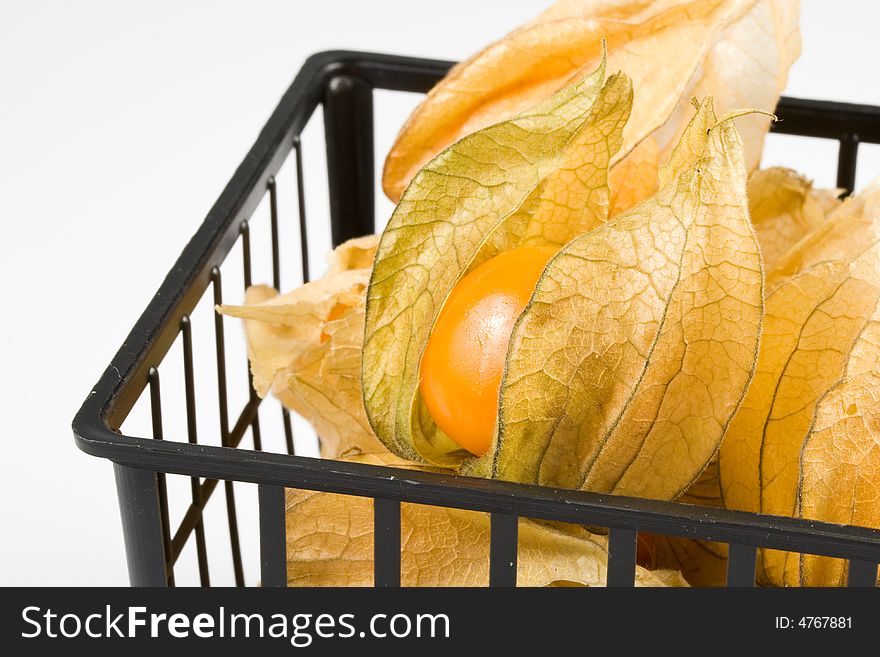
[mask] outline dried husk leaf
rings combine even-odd
[[[880,309],[876,308],[850,351],[844,377],[820,400],[812,430],[805,442],[800,457],[800,475],[798,490],[798,514],[804,518],[880,529],[880,403]],[[847,561],[812,555],[802,555],[800,559],[799,585],[806,586],[845,586],[847,579]],[[877,267],[877,260],[864,266]]]
[[[351,270],[371,270],[378,245],[379,235],[367,235],[348,240],[333,250],[328,257],[328,269],[325,277]]]
[[[672,180],[648,201],[603,226],[570,242],[548,264],[532,299],[513,329],[500,396],[500,434],[493,472],[496,477],[528,483],[672,500],[690,486],[714,455],[727,425],[742,398],[755,366],[762,311],[762,271],[755,234],[749,221],[741,143],[731,121],[716,122],[710,101],[701,106],[665,172]]]
[[[876,233],[880,214],[858,216],[852,210],[871,208],[864,197],[845,204],[828,220],[797,244],[787,262],[804,264],[807,269],[783,278],[767,299],[762,345],[755,377],[722,445],[720,455],[720,478],[726,507],[781,515],[810,517],[834,522],[848,512],[876,525],[877,498],[869,487],[843,497],[828,497],[829,486],[853,483],[873,470],[869,460],[862,464],[858,458],[860,451],[870,453],[874,442],[867,424],[850,435],[849,442],[828,429],[836,416],[841,426],[849,422],[847,411],[866,408],[862,393],[871,391],[863,377],[871,375],[877,344],[870,342],[880,298],[880,248]],[[757,577],[760,583],[795,586],[803,580],[799,556],[774,550],[760,550]],[[840,232],[844,226],[861,228],[849,234],[852,242],[847,243]],[[856,389],[847,384],[851,374],[859,382]],[[834,583],[818,575],[811,583]],[[861,415],[847,425],[854,430]]]
[[[659,146],[653,137],[649,136],[636,146],[633,151],[616,166],[612,169],[609,179],[610,194],[609,209],[609,218],[613,218],[655,193],[658,187]]]
[[[880,179],[876,179],[867,187],[856,195],[848,198],[840,205],[832,209],[825,222],[802,238],[779,260],[775,268],[767,272],[767,287],[768,293],[793,276],[818,263],[835,260],[850,261],[863,251],[865,246],[880,238],[880,224],[875,220],[880,214]]]
[[[414,174],[438,152],[466,134],[506,118],[542,100],[597,64],[602,39],[607,40],[610,70],[622,70],[632,78],[636,95],[632,117],[624,134],[624,143],[614,162],[626,162],[627,156],[651,134],[663,162],[688,122],[690,97],[715,96],[723,110],[743,106],[773,111],[790,66],[799,53],[800,39],[797,27],[798,2],[790,0],[669,0],[654,2],[580,2],[558,2],[540,16],[456,67],[431,91],[404,126],[385,163],[383,186],[390,199],[397,200]],[[757,167],[768,119],[751,117],[744,120],[747,168]],[[652,191],[649,177],[645,197]]]
[[[373,584],[373,515],[371,499],[289,489],[287,493],[287,570],[289,586],[369,586]],[[401,585],[406,586],[487,586],[489,576],[489,518],[487,514],[448,508],[405,503],[401,507]],[[527,519],[520,519],[517,571],[518,586],[527,587],[561,585],[604,586],[606,580],[607,538],[586,533],[568,534]],[[680,574],[669,571],[649,571],[637,568],[636,586],[687,586]],[[356,462],[405,468],[419,467],[385,452],[351,458]]]
[[[787,82],[788,70],[800,54],[799,0],[760,0],[728,27],[711,47],[681,99],[712,97],[719,111],[730,111],[742,107],[755,108],[772,113]],[[738,119],[737,128],[744,143],[744,161],[747,171],[755,170],[760,163],[764,139],[768,131],[771,118],[759,112]],[[676,143],[690,115],[686,102],[680,102],[664,127],[655,134],[659,142],[668,144],[661,156],[662,162],[671,145]]]
[[[470,269],[504,250],[527,244],[562,244],[602,222],[608,214],[607,165],[618,146],[632,99],[632,90],[625,76],[613,76],[603,84],[604,65],[597,71],[520,116],[470,135],[445,151],[419,172],[396,208],[381,239],[367,295],[366,323],[363,358],[363,390],[366,409],[375,433],[392,452],[406,459],[459,468],[469,457],[435,426],[418,395],[419,363],[433,325],[450,290]]]
[[[748,193],[752,220],[761,246],[765,269],[769,271],[775,269],[781,259],[793,246],[825,221],[827,215],[837,209],[841,202],[834,193],[838,190],[814,190],[810,181],[793,170],[778,167],[753,172],[748,181]]]
[[[363,338],[365,292],[379,236],[369,236],[345,242],[331,254],[329,271],[325,276],[282,295],[269,286],[253,286],[246,291],[245,306],[223,306],[219,312],[244,319],[254,389],[262,398],[271,392],[288,408],[294,410],[313,425],[320,439],[322,457],[331,458],[354,451],[381,449],[381,445],[371,430],[364,411],[360,386],[361,349]]]

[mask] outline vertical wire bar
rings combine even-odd
[[[191,321],[188,315],[184,315],[181,320],[181,329],[183,341],[185,388],[188,443],[197,445],[197,431],[193,363]],[[208,568],[203,517],[203,504],[199,477],[191,477],[192,501],[194,507],[198,509],[199,517],[195,528],[200,580],[201,586],[210,586],[210,580]]]
[[[294,446],[292,425],[289,412],[286,408],[282,408],[282,418],[286,443],[287,453],[291,455],[295,455],[295,450]]]
[[[839,147],[837,177],[837,186],[846,190],[845,196],[853,192],[855,185],[859,139],[858,135],[849,133],[843,135],[839,141]]]
[[[247,220],[243,220],[240,226],[240,233],[242,238],[243,256],[243,270],[244,286],[245,290],[252,286],[252,274],[251,253],[250,238],[249,223]]]
[[[873,588],[877,586],[878,564],[873,562],[869,562],[852,559],[848,561],[848,572],[847,587],[868,587]]]
[[[261,586],[266,587],[287,587],[286,529],[285,488],[278,486],[258,484],[260,537],[261,571]]]
[[[223,317],[219,312],[214,312],[214,319],[217,372],[221,446],[230,447],[229,434],[228,401],[226,373],[225,350],[225,339]],[[229,480],[224,480],[228,522],[234,574],[236,586],[244,586],[244,580],[242,559],[233,482]],[[213,299],[215,307],[222,305],[222,282],[221,273],[219,267],[214,267],[211,272],[211,276],[213,291]]]
[[[753,545],[748,545],[729,543],[727,570],[727,587],[753,587],[755,582],[756,560],[757,548]]]
[[[302,276],[303,284],[310,281],[308,240],[304,185],[304,179],[302,158],[301,139],[300,135],[295,135],[293,145],[295,155],[299,226],[300,236],[300,245]],[[283,420],[287,450],[290,455],[295,453],[291,420],[288,410],[283,409]]]
[[[302,157],[302,150],[301,137],[298,135],[294,137],[293,146],[295,154],[297,186],[298,196],[298,212],[300,236],[300,245],[303,283],[309,282],[310,278],[308,241],[307,228],[307,222],[304,191],[304,179]]]
[[[163,543],[167,586],[175,587],[174,568],[173,564],[175,560],[173,553],[171,540],[168,499],[165,474],[158,471],[157,476],[158,493]],[[150,390],[152,431],[155,440],[163,440],[164,436],[163,429],[161,405],[161,395],[159,373],[157,368],[151,367],[148,374],[148,378]]]
[[[279,235],[276,182],[274,176],[269,178],[267,185],[269,194],[270,214],[273,279],[273,287],[280,292],[281,287],[280,276],[280,256]]]
[[[267,183],[269,195],[272,243],[273,285],[279,292],[281,288],[280,267],[280,247],[277,196],[277,187],[275,177],[271,176]],[[282,420],[288,454],[294,454],[293,432],[288,410],[282,406]]]
[[[243,257],[243,274],[244,286],[245,292],[252,284],[252,274],[251,251],[249,224],[247,220],[243,220],[241,224],[240,231],[242,239]],[[251,429],[255,451],[262,451],[260,424],[259,423],[259,407],[251,424]],[[248,382],[249,400],[254,401],[257,395],[253,383],[253,376],[249,362],[247,367],[248,377]]]
[[[275,175],[269,178],[269,213],[272,220],[272,278],[276,290],[281,290],[281,241],[278,237],[278,192],[275,181]],[[281,422],[284,427],[284,440],[286,444],[288,454],[293,454],[293,427],[290,423],[290,413],[282,405],[281,410]],[[257,440],[256,433],[253,440]]]
[[[263,437],[260,431],[260,410],[258,406],[256,414],[254,412],[254,420],[251,424],[251,435],[254,440],[254,449],[259,452],[263,452]],[[250,393],[252,401],[257,396],[257,392],[254,388],[254,380],[252,374],[251,379],[251,389]]]
[[[374,587],[400,587],[401,529],[401,510],[399,501],[374,498]]]
[[[254,450],[258,451],[262,451],[262,445],[260,424],[259,417],[259,409],[258,407],[251,424],[251,428]],[[252,383],[252,375],[249,377],[250,381],[250,400],[254,400],[257,396]]]
[[[489,587],[516,587],[517,573],[518,517],[514,515],[495,513],[490,513],[490,548]]]
[[[637,544],[637,531],[632,529],[610,528],[608,546],[607,587],[633,587],[635,582],[635,575]]]

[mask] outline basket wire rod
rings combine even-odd
[[[729,544],[727,568],[727,587],[753,587],[755,582],[757,547],[753,545],[749,545],[734,543]]]
[[[229,426],[224,327],[222,314],[214,311],[215,342],[216,352],[220,431],[222,446],[229,447]],[[244,586],[244,577],[235,498],[234,485],[231,480],[224,480],[228,523],[234,575],[236,586]],[[222,306],[222,281],[221,272],[218,267],[214,267],[211,272],[214,307]]]
[[[300,134],[293,137],[293,148],[295,157],[299,224],[302,277],[303,283],[309,282],[310,278],[308,241],[306,208],[305,204],[304,181],[302,154],[302,143]]]
[[[490,513],[490,540],[489,587],[516,587],[517,576],[518,516],[498,513]]]
[[[307,221],[305,203],[304,180],[302,157],[302,144],[300,135],[295,135],[293,141],[293,148],[295,157],[296,173],[297,199],[302,280],[304,284],[310,281]],[[291,418],[288,409],[283,408],[282,413],[283,426],[288,454],[295,455],[295,448]]]
[[[247,292],[247,290],[252,284],[252,269],[249,221],[243,220],[240,226],[240,233],[242,241],[243,259],[243,269],[244,291]],[[257,451],[262,451],[262,445],[260,425],[258,412],[255,411],[251,425],[251,430],[254,448]],[[249,362],[247,367],[248,377],[249,402],[259,404],[259,399],[256,393],[253,383],[253,374]]]
[[[285,438],[287,453],[291,455],[295,455],[295,447],[293,437],[293,431],[292,424],[289,412],[287,408],[282,407],[282,420]]]
[[[169,511],[166,478],[164,473],[158,471],[157,475],[158,495],[159,501],[167,585],[173,587],[175,583],[173,564],[173,555],[170,532]],[[152,430],[153,438],[157,440],[163,440],[163,429],[161,403],[161,393],[159,372],[156,367],[151,367],[148,374],[150,394]]]
[[[875,562],[870,562],[851,559],[848,563],[847,587],[866,587],[873,588],[877,586],[878,572],[878,564]]]
[[[845,133],[839,140],[838,166],[837,173],[837,187],[845,189],[845,195],[849,195],[854,191],[855,185],[859,139],[858,135],[851,133]]]
[[[399,587],[401,574],[401,506],[399,501],[374,497],[374,587]]]
[[[193,445],[198,443],[197,432],[193,356],[191,320],[188,315],[184,315],[181,320],[180,325],[183,341],[185,390],[188,442]],[[192,505],[197,512],[197,521],[195,525],[197,551],[200,580],[201,586],[210,586],[203,516],[204,505],[199,477],[191,477]]]
[[[637,530],[625,528],[610,528],[608,544],[607,579],[606,583],[607,587],[633,587],[635,582],[635,572],[637,545]]]
[[[285,493],[285,487],[261,484],[258,488],[260,540],[261,576],[261,586],[266,587],[287,587],[286,524]]]
[[[201,484],[199,498],[201,502],[198,506],[195,502],[189,506],[172,539],[172,551],[175,563],[189,536],[200,522],[202,507],[208,502],[218,483],[218,479],[207,479]],[[251,426],[256,416],[260,401],[259,397],[248,401],[230,432],[229,437],[229,446],[233,448],[238,447],[244,435]]]
[[[274,176],[270,176],[267,185],[269,197],[271,228],[271,239],[273,271],[273,285],[277,291],[281,292],[279,223],[276,180]],[[282,406],[282,422],[284,430],[287,453],[294,454],[294,446],[292,426],[288,410]]]
[[[270,215],[272,257],[273,287],[280,292],[281,288],[279,234],[276,181],[274,176],[270,176],[267,182],[267,186],[269,195]]]
[[[250,235],[249,223],[246,219],[241,222],[239,231],[242,239],[243,259],[243,271],[244,287],[245,291],[252,286],[252,269],[251,258]]]

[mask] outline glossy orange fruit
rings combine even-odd
[[[498,395],[509,341],[515,322],[527,304],[547,262],[559,250],[555,247],[521,247],[503,253],[483,263],[460,280],[452,290],[434,326],[421,362],[420,393],[434,421],[445,433],[462,447],[478,457],[485,454],[491,446],[498,410]]]

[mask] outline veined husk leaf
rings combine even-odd
[[[876,308],[850,351],[844,376],[820,401],[812,429],[801,450],[797,506],[798,515],[804,518],[880,529],[880,410],[880,309]],[[845,585],[847,576],[847,563],[842,560],[803,554],[799,560],[799,584],[809,586]],[[877,268],[877,260],[861,265]],[[880,257],[880,253],[874,251],[875,258]]]
[[[532,299],[513,329],[500,396],[500,426],[493,472],[495,477],[529,483],[663,499],[675,499],[693,482],[714,455],[728,423],[741,400],[754,370],[762,312],[762,271],[755,234],[749,222],[741,142],[731,121],[716,121],[710,100],[701,106],[660,177],[668,182],[649,200],[599,228],[570,242],[548,264]]]
[[[372,500],[364,498],[289,489],[287,493],[287,570],[289,586],[369,586],[373,584],[373,523]],[[489,560],[489,514],[449,508],[403,503],[401,511],[401,585],[406,586],[488,586]],[[606,580],[607,538],[585,532],[567,533],[527,519],[520,519],[517,570],[518,585],[525,587],[563,585],[604,586]],[[672,571],[649,571],[639,567],[636,573],[636,586],[687,586],[679,573]],[[404,468],[423,469],[386,452],[352,457],[355,462]]]
[[[776,268],[780,260],[793,246],[825,221],[827,215],[835,211],[841,203],[838,190],[813,189],[811,181],[792,170],[780,167],[774,167],[753,172],[748,181],[748,193],[752,220],[756,230],[763,255],[765,270],[770,271]]]
[[[281,295],[273,288],[263,285],[252,286],[246,291],[245,306],[221,306],[220,313],[244,319],[253,384],[258,395],[264,397],[271,392],[288,408],[295,411],[311,423],[319,436],[322,456],[331,458],[354,451],[381,449],[381,444],[372,432],[364,411],[360,386],[361,349],[363,338],[365,292],[379,236],[368,236],[347,241],[330,255],[329,270],[325,276]]]
[[[520,116],[473,133],[439,155],[420,171],[397,206],[383,234],[378,249],[367,295],[366,324],[363,354],[363,394],[368,417],[375,432],[392,452],[403,458],[456,468],[470,458],[435,426],[418,395],[419,363],[434,323],[449,292],[470,269],[504,250],[523,245],[549,244],[559,246],[598,225],[607,218],[608,198],[607,171],[610,159],[618,147],[633,97],[627,77],[616,74],[604,82],[604,62],[596,71]]]
[[[725,507],[839,522],[860,521],[880,527],[876,488],[861,483],[876,472],[874,428],[870,395],[877,393],[870,378],[877,375],[876,323],[880,296],[880,214],[862,215],[855,211],[870,209],[874,185],[865,198],[854,198],[795,246],[785,262],[803,264],[804,270],[782,277],[768,297],[760,355],[754,380],[722,444],[720,455],[721,484]],[[760,583],[784,585],[837,583],[823,559],[814,577],[802,572],[802,563],[797,554],[762,549],[759,553],[757,576]],[[841,231],[855,227],[847,241]]]
[[[712,97],[719,111],[726,112],[742,107],[754,108],[772,113],[787,82],[788,70],[800,54],[801,42],[799,28],[799,0],[758,0],[743,15],[729,25],[710,48],[672,115],[664,126],[652,136],[668,149],[677,141],[690,114],[685,99]],[[764,139],[769,129],[770,119],[766,114],[755,113],[738,119],[737,128],[744,143],[744,161],[748,172],[756,169],[760,163]]]
[[[646,154],[633,152],[645,139],[654,142],[645,149],[661,153],[658,162],[665,161],[690,117],[689,98],[713,96],[722,110],[746,106],[772,111],[786,82],[788,68],[800,52],[797,0],[661,0],[649,3],[633,0],[599,2],[579,0],[558,2],[536,18],[456,67],[429,93],[404,126],[386,160],[382,186],[391,200],[397,200],[415,173],[436,154],[465,135],[509,117],[537,103],[596,65],[602,40],[607,40],[609,71],[622,70],[633,79],[635,94],[632,116],[614,164],[625,168],[629,154],[644,163]],[[747,169],[756,168],[769,119],[753,115],[741,121],[746,144]],[[639,179],[644,199],[653,192],[656,165],[649,178]],[[616,181],[626,184],[633,179],[622,175]],[[621,201],[633,195],[630,189],[622,194]]]
[[[636,205],[656,192],[659,183],[657,174],[660,156],[659,147],[656,140],[652,138],[647,138],[637,145],[629,155],[612,168],[609,178],[610,195],[609,204],[609,218],[615,217],[624,211]]]
[[[834,260],[849,261],[861,253],[865,246],[880,238],[880,226],[876,219],[880,214],[880,179],[876,179],[867,187],[856,195],[849,197],[842,203],[833,207],[825,222],[807,234],[779,259],[775,267],[767,272],[767,285],[768,293],[793,276],[818,263]]]

